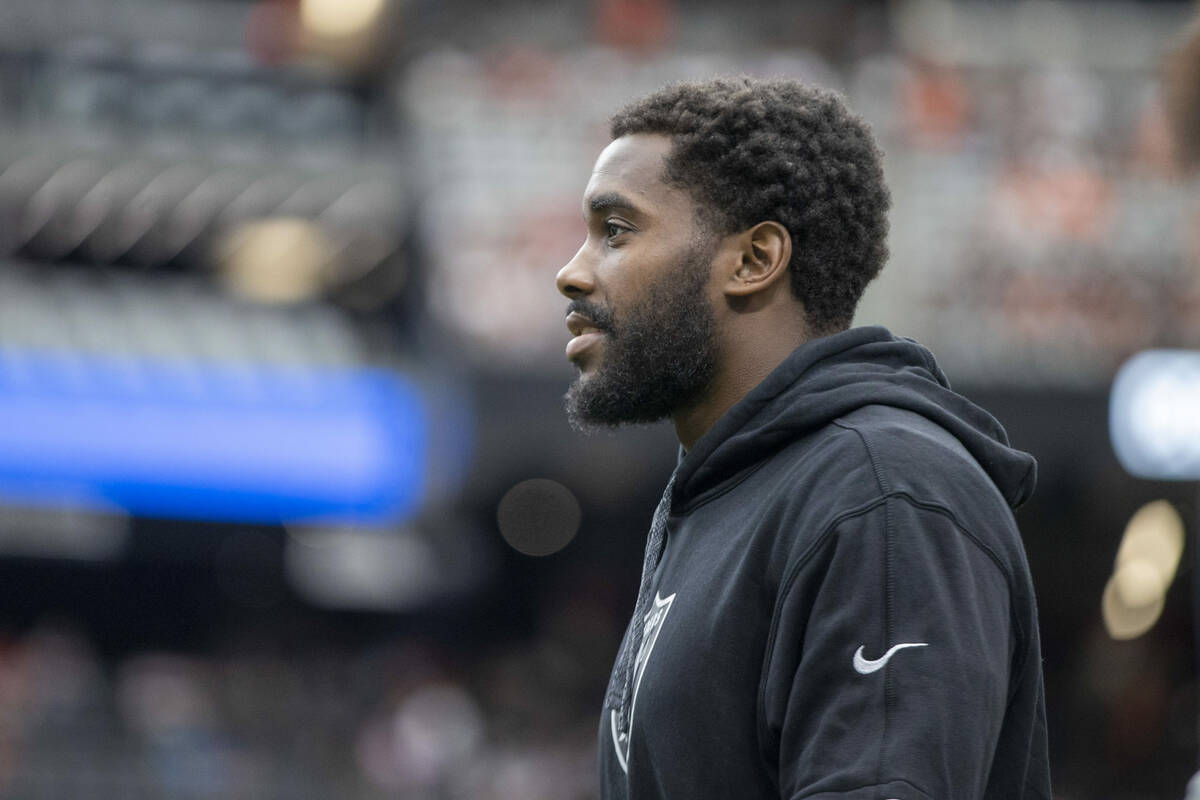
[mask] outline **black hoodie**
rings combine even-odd
[[[663,555],[654,577],[638,665],[628,749],[618,748],[607,724],[601,724],[601,797],[606,798],[845,800],[1050,800],[1044,703],[1035,602],[1029,570],[1011,510],[1029,498],[1036,480],[1034,458],[1011,447],[997,420],[952,390],[927,349],[878,327],[863,327],[810,342],[800,347],[716,423],[678,463]]]

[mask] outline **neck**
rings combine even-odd
[[[695,443],[731,408],[762,381],[799,346],[811,338],[801,319],[794,315],[779,324],[773,321],[748,319],[742,320],[741,331],[725,338],[716,374],[708,391],[698,403],[671,414],[678,439],[685,450],[691,450]]]

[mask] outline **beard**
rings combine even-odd
[[[666,270],[645,294],[617,319],[613,312],[582,299],[571,301],[567,313],[578,311],[588,317],[608,336],[601,364],[591,378],[576,377],[564,398],[569,424],[578,431],[591,432],[603,427],[657,422],[682,409],[694,406],[703,399],[715,375],[718,350],[715,315],[706,294],[711,256],[708,246],[693,246],[673,268]]]

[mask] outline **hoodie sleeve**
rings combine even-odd
[[[982,798],[1005,711],[1014,643],[1006,573],[980,540],[959,526],[944,508],[920,505],[903,496],[891,496],[836,524],[784,577],[761,687],[761,735],[766,757],[777,764],[781,798],[788,800],[933,800]]]

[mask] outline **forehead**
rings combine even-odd
[[[690,197],[681,189],[664,182],[664,165],[672,146],[672,140],[665,135],[651,134],[634,134],[615,139],[599,154],[584,194],[584,210],[586,215],[593,198],[614,194],[623,196],[634,202],[640,210],[656,214],[691,213]]]

